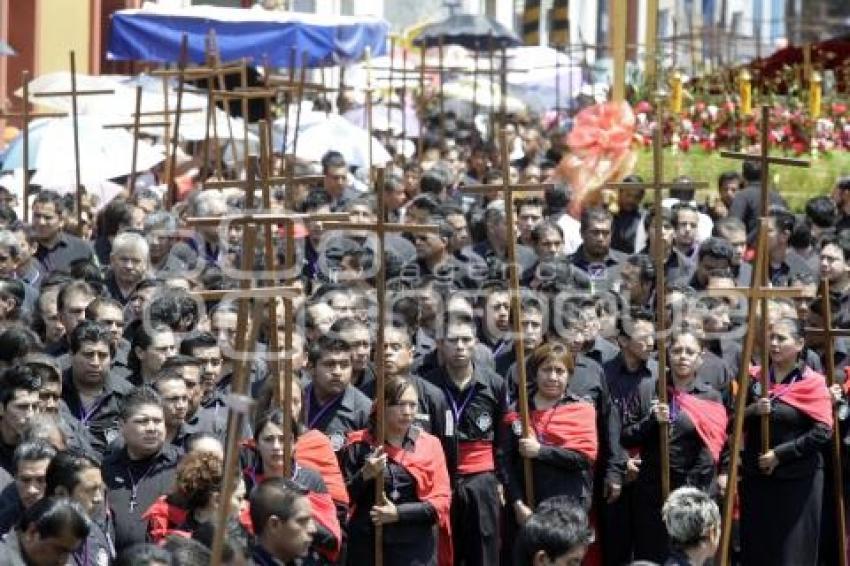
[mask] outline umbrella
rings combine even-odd
[[[375,104],[372,109],[372,126],[374,131],[389,131],[394,135],[402,135],[402,108],[390,107],[389,122],[387,118],[387,108],[385,104]],[[405,110],[405,120],[406,134],[411,137],[418,137],[420,128],[419,121],[413,108],[408,106]],[[364,129],[366,128],[366,119],[365,108],[359,107],[348,111],[342,115],[353,124]]]
[[[582,86],[582,69],[566,55],[547,47],[519,47],[509,50],[507,82],[509,94],[525,102],[531,110],[542,113],[557,106],[555,96],[560,93],[560,108],[569,108],[572,98],[579,93]],[[556,74],[558,87],[556,90]]]
[[[501,108],[501,89],[497,83],[492,85],[494,96],[490,97],[491,87],[491,80],[479,76],[475,84],[470,76],[455,81],[446,83],[443,88],[444,102],[443,107],[445,112],[453,111],[459,115],[468,115],[472,109],[473,95],[477,102],[477,107],[481,110],[497,110]],[[509,95],[505,99],[506,111],[511,112],[521,112],[525,107],[522,101]],[[472,87],[477,83],[477,88]]]
[[[469,49],[486,49],[491,34],[494,47],[512,47],[522,45],[521,41],[515,34],[493,18],[484,15],[462,14],[454,14],[443,20],[424,27],[412,43],[418,47],[433,47],[439,45],[441,37],[445,45],[451,44],[460,45]]]
[[[80,116],[79,123],[81,181],[86,186],[98,184],[102,181],[129,175],[131,168],[133,137],[125,130],[103,128],[100,122],[89,116]],[[44,186],[66,186],[73,183],[75,176],[75,164],[73,152],[73,127],[71,118],[34,120],[29,127],[30,148],[28,169],[37,171],[31,182]],[[140,140],[137,153],[137,171],[148,170],[163,161],[164,155],[148,143]],[[23,136],[21,135],[11,142],[5,155],[2,170],[9,171],[23,167]]]
[[[296,158],[317,163],[330,150],[340,151],[349,165],[364,167],[369,166],[368,152],[369,136],[366,130],[357,126],[341,116],[334,114],[328,115],[323,112],[310,111],[302,113],[298,131],[299,135]],[[377,165],[385,164],[393,159],[384,146],[373,136],[371,140],[372,148],[372,164]],[[276,148],[281,147],[284,127],[284,119],[280,118],[273,123],[273,141]],[[287,142],[287,152],[291,151],[293,143],[293,133],[290,127]]]

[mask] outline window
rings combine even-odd
[[[316,13],[316,0],[292,0],[291,8],[293,12],[312,13]]]

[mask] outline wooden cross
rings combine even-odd
[[[506,249],[509,274],[509,287],[511,294],[512,328],[517,362],[519,395],[518,401],[523,437],[530,435],[532,431],[529,418],[528,395],[524,342],[522,325],[519,277],[516,255],[517,238],[514,217],[514,198],[516,192],[553,190],[554,184],[525,184],[511,185],[510,180],[509,150],[507,142],[507,129],[502,129],[500,133],[500,144],[502,171],[502,185],[473,185],[461,187],[462,192],[475,193],[491,193],[495,190],[502,193],[505,205],[507,236]],[[534,492],[531,461],[524,458],[525,492],[528,506],[534,507]]]
[[[842,478],[842,460],[843,444],[839,429],[839,417],[837,404],[833,404],[833,413],[834,431],[832,435],[831,442],[833,473],[833,481],[836,527],[838,548],[837,552],[842,564],[846,564],[847,541],[845,537],[839,534],[845,532],[846,522],[846,514],[844,506],[844,488]],[[850,337],[850,329],[833,329],[833,316],[829,281],[828,277],[823,277],[821,281],[821,295],[823,307],[820,313],[823,319],[822,328],[805,328],[806,333],[820,335],[825,338],[826,385],[831,388],[835,383],[835,338],[842,337]]]
[[[21,111],[17,113],[10,113],[3,110],[0,114],[0,118],[22,118],[23,188],[23,221],[28,223],[29,211],[29,201],[28,197],[30,180],[29,155],[29,150],[30,146],[29,139],[30,134],[29,130],[29,126],[32,121],[41,118],[53,118],[66,117],[68,113],[62,112],[31,112],[29,108],[29,71],[24,70],[21,77],[22,83],[22,93],[23,103]]]
[[[659,403],[668,404],[667,383],[667,353],[666,334],[667,330],[666,281],[665,265],[667,260],[663,243],[663,223],[662,213],[663,191],[686,188],[707,187],[707,183],[679,182],[663,182],[663,133],[660,127],[653,129],[653,179],[651,183],[618,183],[606,185],[606,188],[618,190],[639,189],[643,190],[650,189],[654,192],[653,207],[653,225],[655,245],[651,253],[656,267],[655,271],[656,325],[658,333],[657,346],[657,390]],[[669,454],[669,422],[659,422],[659,431],[661,462],[661,485],[662,499],[666,498],[670,491]],[[656,104],[659,114],[658,123],[664,124],[662,97],[658,97]]]
[[[375,343],[375,352],[379,362],[375,364],[376,372],[376,393],[375,397],[376,417],[375,437],[379,447],[384,445],[386,436],[385,421],[385,408],[384,389],[385,385],[384,350],[384,334],[386,322],[386,275],[385,234],[390,233],[432,234],[439,232],[439,226],[390,223],[385,221],[386,213],[384,199],[384,168],[378,168],[376,174],[377,217],[375,223],[328,222],[323,225],[327,230],[366,230],[376,232],[377,239],[375,281],[377,309],[377,327]],[[375,525],[375,563],[379,565],[383,564],[383,529],[381,525]],[[376,493],[375,505],[383,505],[386,497],[383,487],[384,483],[383,470],[375,477]],[[375,262],[371,268],[375,269]]]
[[[79,136],[78,97],[83,96],[114,94],[114,90],[109,89],[87,90],[78,90],[76,84],[76,64],[75,53],[72,49],[69,54],[70,70],[70,91],[35,92],[32,97],[71,96],[71,112],[73,136],[73,148],[75,160],[75,176],[76,212],[78,225],[82,223],[82,204],[83,186],[81,180],[81,170]],[[28,105],[28,99],[23,102]],[[29,163],[25,163],[25,170]]]
[[[613,73],[612,100],[615,102],[621,102],[625,100],[625,85],[627,17],[627,6],[625,0],[614,0],[609,4],[611,23],[611,40],[613,60]]]
[[[731,295],[737,295],[748,299],[747,331],[745,337],[738,377],[731,442],[729,446],[730,459],[728,477],[723,506],[721,541],[719,547],[719,565],[725,566],[729,564],[728,556],[737,483],[744,415],[748,394],[750,376],[749,372],[755,341],[757,321],[757,309],[754,302],[761,299],[761,317],[763,326],[767,326],[767,300],[773,298],[783,298],[812,297],[813,293],[801,288],[773,288],[755,284],[750,287],[739,288],[735,287],[707,289],[706,295],[727,298]],[[758,231],[753,277],[754,281],[764,280],[764,275],[769,269],[767,237],[770,219],[762,217]],[[769,368],[767,358],[768,349],[765,341],[762,347],[761,397],[767,397],[769,389]],[[770,448],[765,446],[765,423],[762,419],[762,448],[765,453]]]

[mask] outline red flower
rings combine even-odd
[[[791,147],[797,156],[798,155],[805,153],[806,149],[806,145],[803,141],[799,141],[792,143]]]
[[[679,142],[678,147],[679,145],[679,149],[685,152],[689,151],[691,143],[689,138],[685,137],[683,137]]]
[[[649,102],[645,100],[641,100],[636,104],[635,108],[635,112],[641,114],[639,113],[647,114],[652,112],[653,108]]]
[[[735,108],[735,104],[732,100],[728,100],[723,104],[723,108],[726,112],[730,113],[734,112]]]
[[[704,139],[702,142],[702,146],[705,151],[711,151],[715,149],[716,149],[716,144],[714,140],[710,139]]]
[[[832,103],[832,114],[839,116],[843,115],[847,113],[847,105],[843,103],[837,102]]]

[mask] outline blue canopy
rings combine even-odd
[[[108,51],[108,57],[113,60],[137,60],[175,63],[179,61],[183,33],[188,35],[189,61],[200,64],[205,61],[205,43],[210,30],[214,29],[222,62],[248,58],[258,65],[267,62],[277,67],[288,66],[293,48],[297,50],[299,67],[302,53],[306,55],[308,67],[354,62],[362,58],[368,47],[375,56],[385,54],[389,25],[385,20],[377,18],[330,16],[265,10],[195,6],[179,9],[170,9],[148,4],[144,9],[119,10],[112,15]]]

